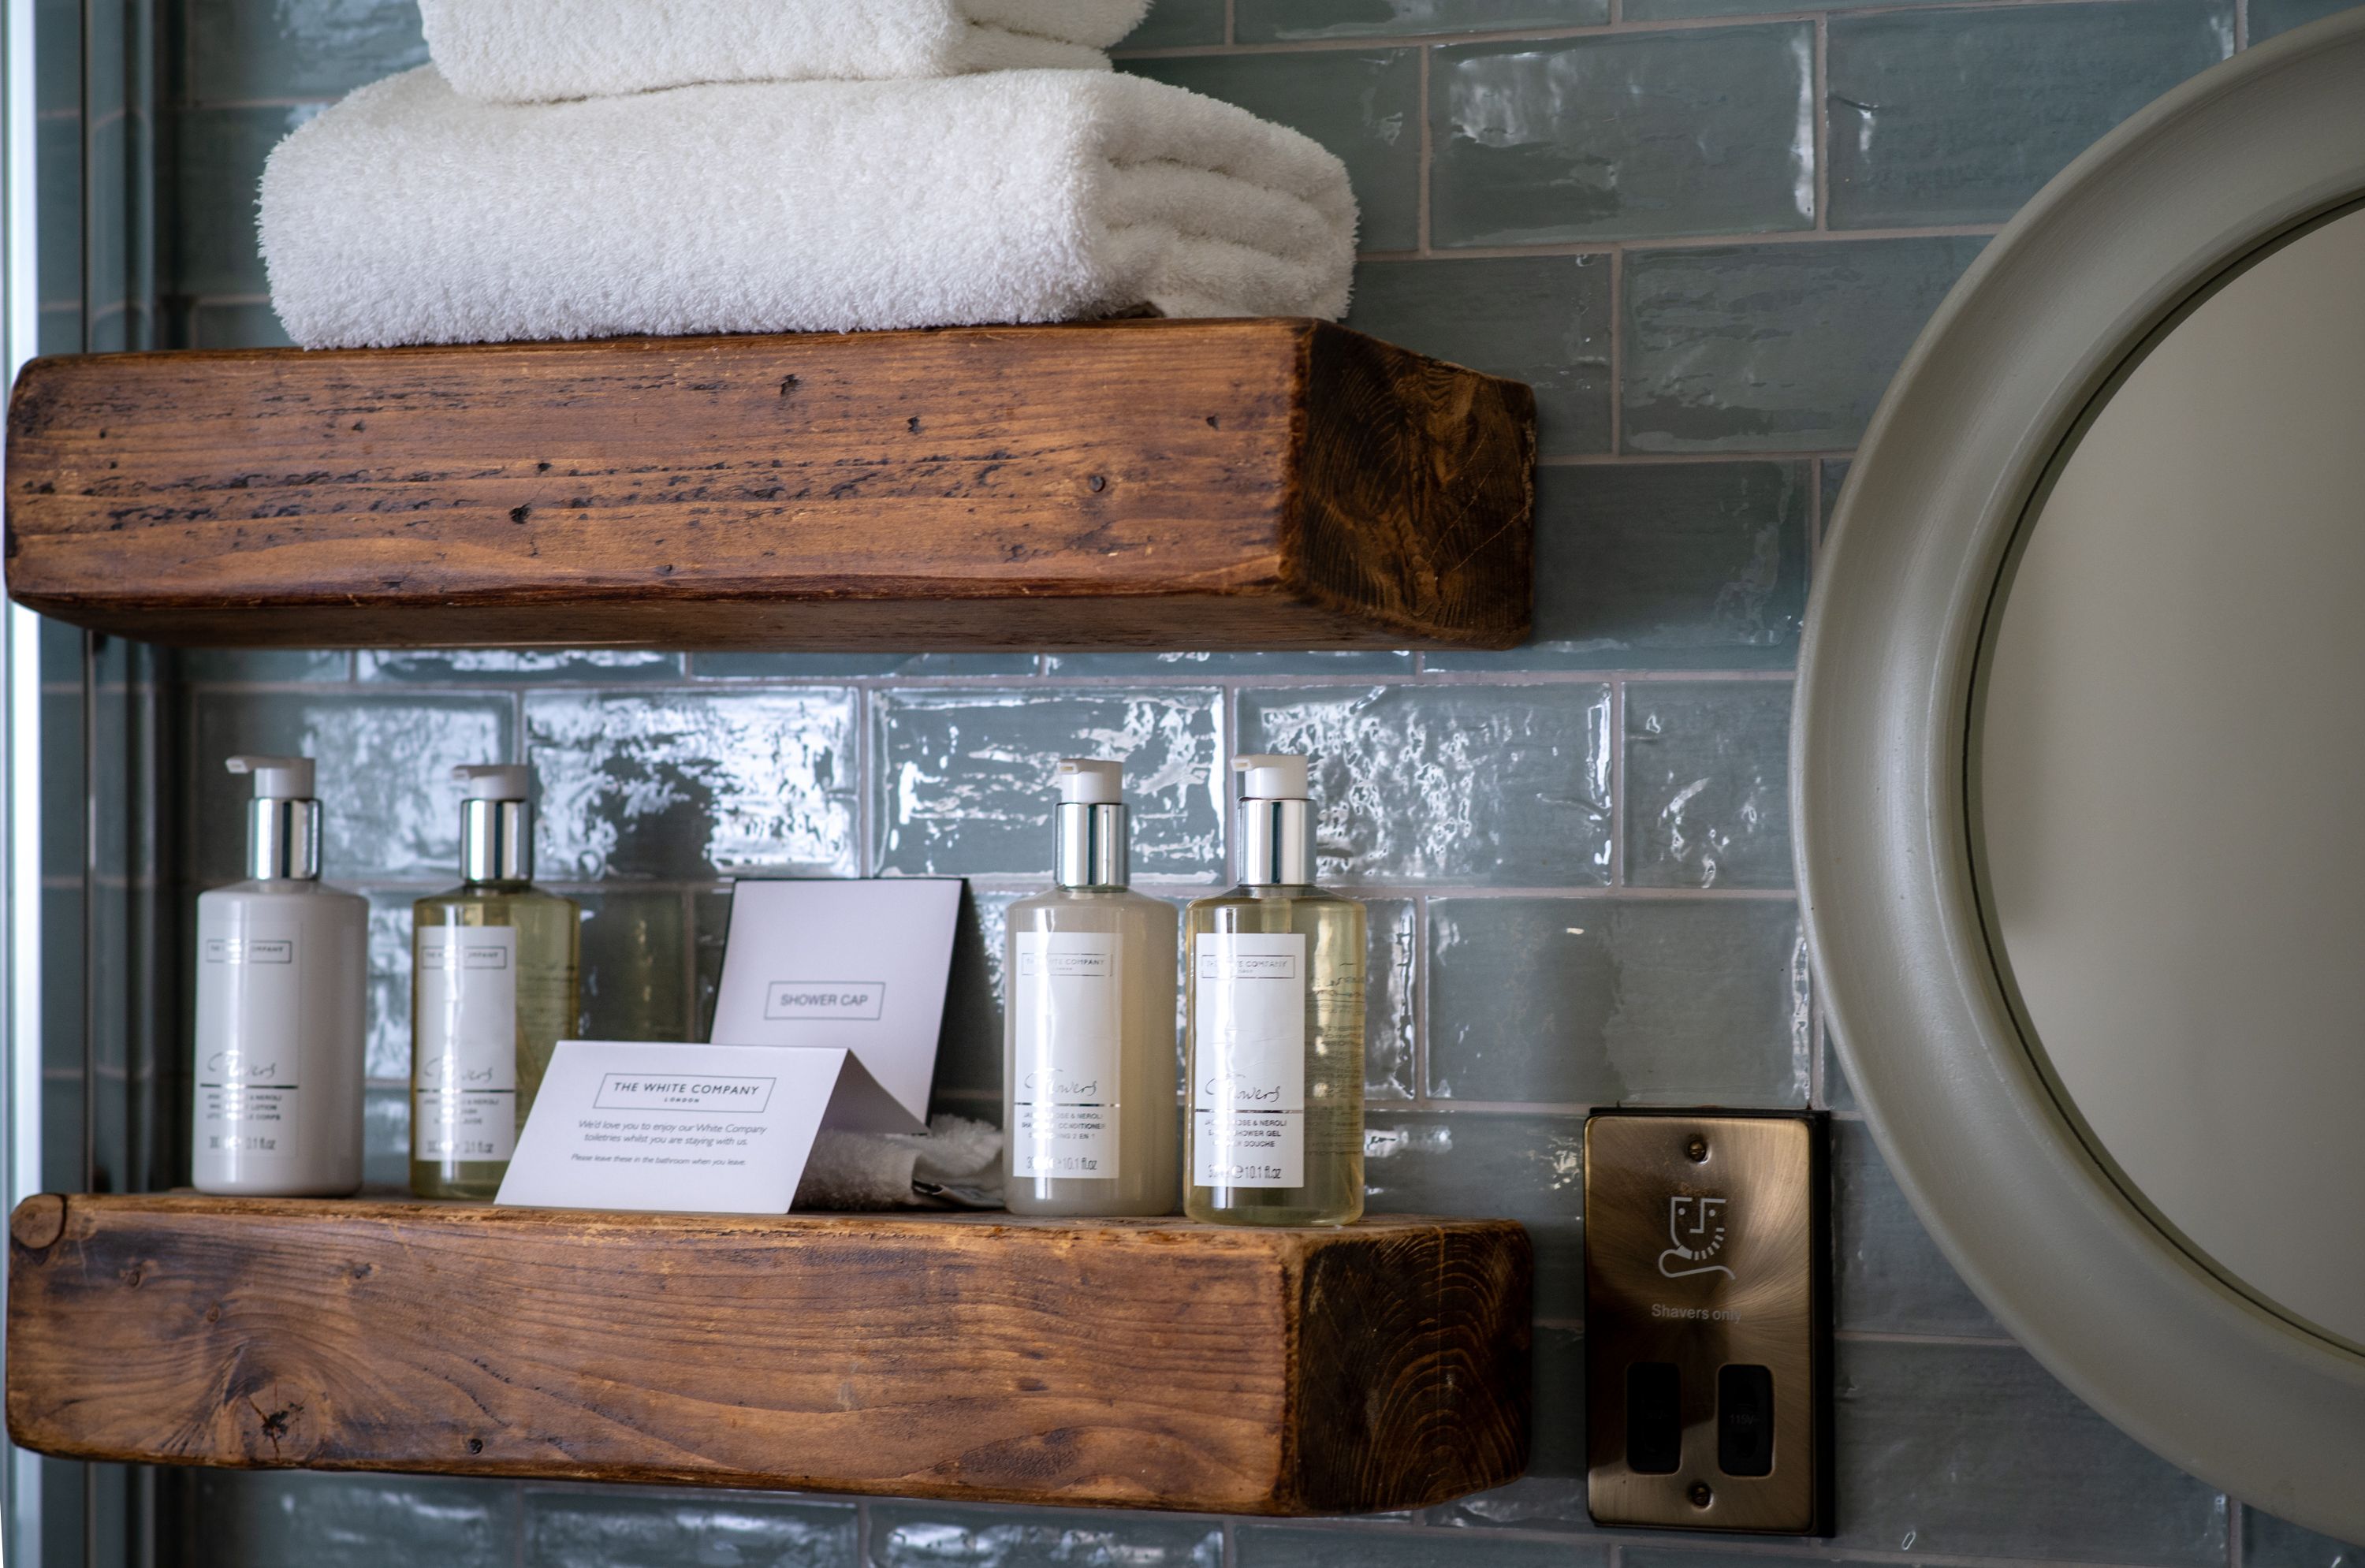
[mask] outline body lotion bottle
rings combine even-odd
[[[320,808],[314,795],[314,762],[303,757],[233,756],[228,770],[253,778],[246,850],[248,879],[199,897],[192,1184],[208,1194],[340,1197],[355,1192],[363,1182],[367,904],[361,896],[319,883]]]
[[[530,771],[521,765],[456,767],[453,778],[462,784],[462,886],[414,902],[411,1190],[420,1197],[489,1199],[496,1194],[556,1042],[575,1033],[579,1008],[579,905],[532,886]]]
[[[1223,894],[1196,902],[1187,910],[1188,1051],[1192,1146],[1186,1212],[1193,1218],[1224,1225],[1348,1225],[1362,1211],[1362,1115],[1366,915],[1361,903],[1315,887],[1312,813],[1306,757],[1250,755],[1237,759],[1242,884]]]
[[[1128,826],[1118,762],[1070,759],[1058,764],[1056,888],[1012,904],[1006,913],[1005,969],[1009,987],[1003,1072],[1008,1208],[1017,1214],[1057,1215],[1161,1215],[1172,1213],[1177,1194],[1177,1063],[1174,1030],[1177,917],[1172,905],[1129,890]]]

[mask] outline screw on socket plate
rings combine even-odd
[[[1714,1499],[1711,1488],[1705,1482],[1695,1482],[1690,1487],[1687,1494],[1688,1500],[1697,1508],[1707,1509]]]
[[[1705,1137],[1696,1133],[1690,1137],[1687,1145],[1686,1151],[1689,1159],[1695,1163],[1705,1162],[1709,1155],[1709,1146]]]

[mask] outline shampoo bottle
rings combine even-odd
[[[1172,1213],[1177,1194],[1178,1089],[1175,1031],[1176,913],[1170,903],[1129,890],[1127,811],[1122,801],[1122,767],[1117,762],[1069,759],[1058,764],[1056,888],[1010,905],[1006,917],[1007,1012],[1004,1079],[1008,1208],[1020,1215],[1160,1215]]]
[[[465,791],[462,812],[462,886],[414,903],[411,1190],[420,1197],[488,1199],[495,1196],[555,1044],[577,1030],[578,1011],[579,906],[532,886],[530,771],[522,766],[469,766],[453,770]]]
[[[1306,757],[1250,755],[1237,759],[1242,885],[1190,905],[1186,913],[1188,1068],[1193,1145],[1185,1210],[1193,1219],[1235,1225],[1343,1225],[1359,1218],[1362,1208],[1362,1116],[1366,913],[1359,902],[1317,888]]]
[[[192,1182],[203,1193],[243,1195],[342,1196],[362,1185],[367,907],[363,897],[319,883],[320,808],[314,795],[314,762],[303,757],[235,756],[227,761],[230,773],[252,777],[246,852],[248,879],[199,897]]]

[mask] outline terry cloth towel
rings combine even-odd
[[[559,100],[708,83],[822,79],[912,79],[992,70],[1043,68],[1109,69],[1102,50],[1124,38],[1145,14],[1149,0],[422,0],[421,11],[431,58],[458,92],[470,97],[512,102]]]
[[[999,73],[919,82],[729,84],[534,106],[489,105],[456,96],[431,65],[361,89],[291,133],[270,156],[262,184],[261,236],[274,305],[292,339],[309,347],[1051,322],[1150,309],[1172,317],[1342,315],[1351,277],[1355,210],[1344,166],[1310,139],[1207,97],[1128,75],[1060,71]]]
[[[817,1136],[791,1206],[808,1210],[865,1211],[906,1208],[998,1208],[1003,1206],[1002,1133],[992,1125],[955,1116],[934,1117],[925,1135],[860,1134],[824,1129]]]

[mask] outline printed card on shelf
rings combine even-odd
[[[854,1118],[876,1118],[897,1103],[847,1048],[784,1046],[697,1046],[670,1042],[562,1042],[557,1045],[495,1202],[506,1205],[753,1214],[786,1214],[824,1117],[845,1106]]]
[[[735,884],[712,1038],[717,1045],[800,1047],[846,1050],[860,1062],[876,1092],[843,1092],[830,1103],[825,1126],[848,1132],[924,1132],[948,982],[962,884],[959,879],[741,879]]]

